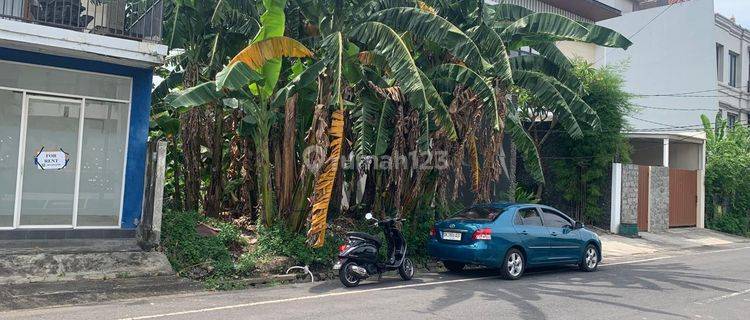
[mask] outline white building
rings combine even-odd
[[[750,125],[750,30],[737,24],[731,19],[716,13],[715,21],[716,55],[719,108],[723,115],[727,119],[730,126],[737,124]],[[750,3],[747,4],[750,10]]]

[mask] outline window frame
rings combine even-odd
[[[739,54],[738,54],[731,50],[729,50],[729,77],[728,82],[729,86],[737,88],[739,80],[738,74],[738,70]]]
[[[716,46],[716,53],[717,75],[717,81],[722,82],[724,81],[724,50],[724,46],[721,44],[717,43]]]
[[[533,206],[530,206],[526,207],[522,207],[517,209],[515,213],[517,217],[521,215],[521,211],[530,209],[534,211],[538,217],[539,219],[540,225],[525,224],[525,220],[527,220],[521,216],[522,225],[525,226],[540,227],[544,227],[544,223],[541,214],[541,212],[538,207]],[[515,216],[514,218],[514,225],[518,225],[516,223],[516,218]]]
[[[568,228],[572,228],[575,224],[574,220],[563,213],[553,208],[549,207],[540,207],[541,215],[544,225],[549,227],[544,220],[544,214],[546,213],[558,216],[568,223]],[[560,228],[564,228],[566,226],[561,226],[563,227],[559,227]],[[545,210],[547,211],[549,212],[545,212]],[[554,227],[554,228],[558,228],[558,227]]]
[[[737,124],[739,120],[739,116],[738,114],[727,111],[727,127],[730,128],[734,128],[736,124]]]

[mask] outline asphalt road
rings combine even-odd
[[[1,319],[286,319],[557,319],[750,319],[750,246],[746,243],[730,246],[709,248],[644,257],[637,260],[611,262],[602,266],[597,273],[584,273],[569,268],[536,270],[516,281],[505,281],[489,270],[470,271],[463,274],[418,274],[413,281],[403,282],[395,276],[386,277],[380,282],[367,282],[355,289],[343,289],[338,282],[293,285],[272,288],[147,298],[91,305],[16,311],[0,314]]]

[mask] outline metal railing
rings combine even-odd
[[[162,27],[163,4],[162,0],[0,0],[0,18],[17,20],[75,30],[95,34],[156,42],[161,41]]]

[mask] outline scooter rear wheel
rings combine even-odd
[[[356,275],[352,269],[353,266],[356,266],[356,263],[350,261],[341,266],[341,268],[339,271],[339,278],[343,285],[347,287],[354,287],[358,286],[361,279]]]

